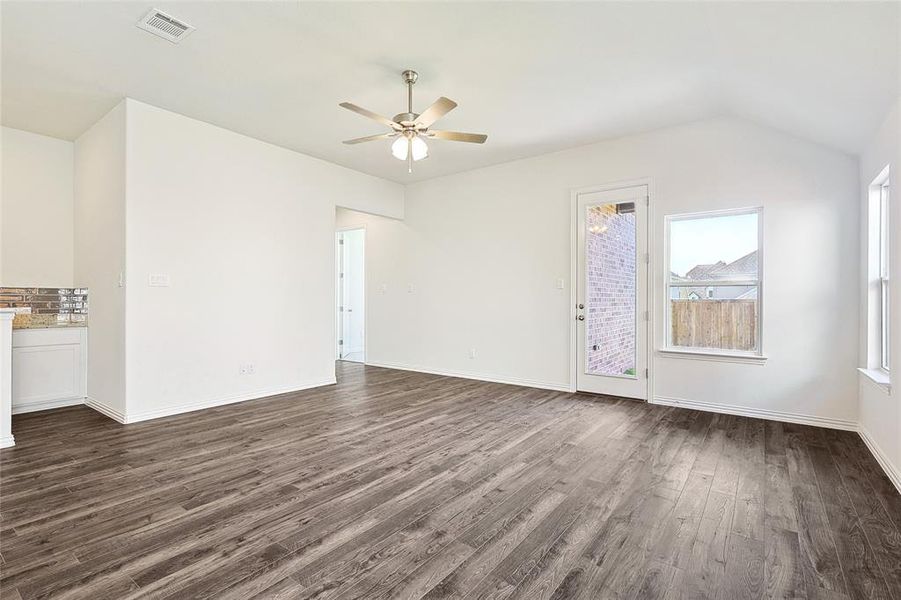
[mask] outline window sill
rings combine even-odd
[[[745,364],[764,365],[768,359],[766,355],[705,351],[676,349],[670,348],[658,349],[657,353],[662,357],[671,358],[680,358],[698,360],[729,362]]]
[[[891,394],[891,383],[889,374],[880,369],[858,368],[858,371],[868,379],[872,383],[888,394]]]

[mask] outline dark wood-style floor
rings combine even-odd
[[[124,427],[82,406],[14,417],[17,447],[0,453],[0,545],[3,600],[43,598],[216,598],[221,600],[256,598],[712,598],[901,599],[901,499],[856,434],[602,398],[342,364],[338,385]]]

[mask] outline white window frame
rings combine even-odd
[[[890,214],[890,168],[887,164],[866,188],[866,199],[865,212],[866,224],[864,277],[862,279],[866,324],[864,364],[857,370],[886,393],[891,394],[890,364],[891,360],[890,319],[890,300],[891,294],[889,278],[891,233]]]
[[[877,363],[878,368],[888,374],[890,373],[891,350],[890,343],[890,325],[891,321],[890,310],[890,287],[889,283],[890,253],[890,180],[887,176],[884,181],[878,184],[879,221],[878,226],[879,233],[877,267],[879,286],[878,296],[879,308],[879,324],[878,328],[879,336],[879,359]]]
[[[740,362],[761,362],[767,360],[763,348],[764,270],[763,206],[732,209],[714,210],[664,216],[664,321],[663,344],[659,352],[667,356],[722,360],[736,360]],[[730,216],[746,215],[756,213],[758,230],[758,271],[756,280],[716,280],[710,281],[700,280],[682,284],[672,282],[670,265],[671,245],[671,223],[681,221]],[[695,348],[672,345],[671,334],[671,287],[695,287],[740,285],[745,286],[750,285],[757,286],[758,318],[756,351],[744,351],[713,348]]]

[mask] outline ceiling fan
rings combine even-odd
[[[412,166],[414,162],[428,157],[428,147],[424,138],[484,144],[488,135],[429,129],[435,122],[457,106],[455,102],[445,97],[441,97],[420,114],[414,113],[412,105],[412,89],[418,78],[418,73],[412,70],[406,70],[401,73],[407,88],[407,111],[395,115],[393,120],[348,102],[341,103],[340,106],[388,126],[391,132],[347,140],[343,144],[354,144],[383,139],[397,138],[391,146],[392,155],[397,159],[407,161],[408,165],[408,172],[412,173]]]

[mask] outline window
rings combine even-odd
[[[761,356],[761,270],[762,208],[666,216],[667,255],[668,265],[666,286],[667,294],[666,346],[668,350],[755,356]]]
[[[887,176],[882,182],[877,184],[878,220],[878,246],[876,257],[878,262],[875,269],[878,276],[878,308],[879,322],[878,330],[879,338],[879,367],[887,373],[890,369],[890,305],[889,296],[890,292],[889,279],[890,229],[889,225],[890,213],[889,195],[890,191],[889,180]]]

